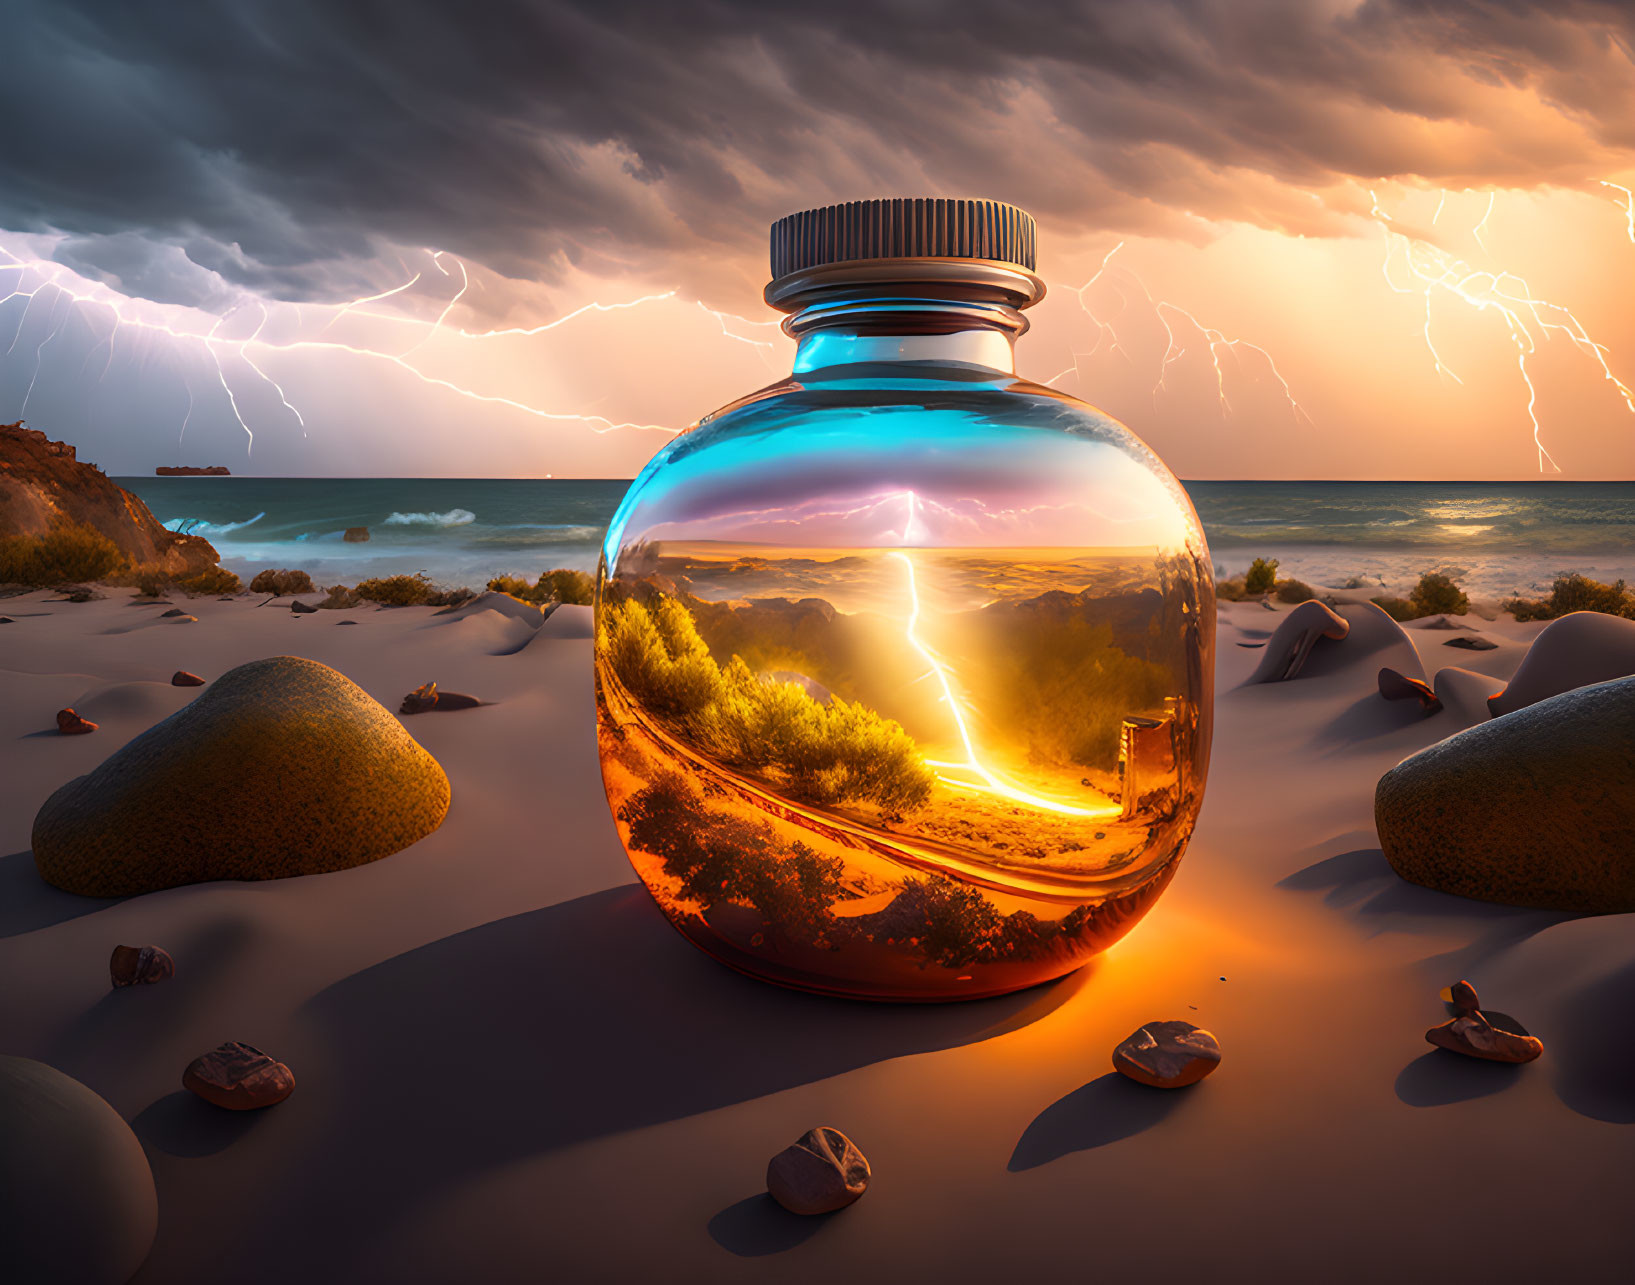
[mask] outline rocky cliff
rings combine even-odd
[[[219,555],[205,539],[166,531],[139,498],[113,483],[97,467],[77,460],[74,446],[54,441],[20,423],[0,424],[0,536],[41,534],[61,522],[90,526],[110,538],[133,563],[149,565],[171,577],[190,576],[217,564]]]

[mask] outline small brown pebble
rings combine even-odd
[[[318,612],[318,607],[297,600],[291,602],[291,612],[297,614],[312,614]]]
[[[83,718],[71,708],[66,708],[59,711],[56,717],[59,734],[70,735],[84,734],[97,730],[99,725]]]
[[[182,670],[174,672],[171,682],[172,686],[185,687],[195,687],[205,685],[205,679],[188,671]]]
[[[411,715],[430,711],[438,705],[439,698],[436,682],[427,682],[404,697],[400,706],[399,714]]]
[[[1453,1005],[1456,1016],[1462,1017],[1481,1010],[1477,990],[1468,981],[1460,980],[1450,987],[1449,1002]]]
[[[14,619],[8,616],[0,616],[0,624],[6,624],[15,623]]]
[[[180,617],[188,614],[185,610],[178,607],[174,607],[161,614],[161,618],[171,618]]]
[[[1534,1036],[1515,1034],[1495,1026],[1479,1011],[1457,1017],[1426,1032],[1426,1041],[1437,1047],[1476,1058],[1507,1063],[1526,1063],[1537,1059],[1543,1052],[1542,1042]]]
[[[871,1177],[869,1162],[848,1137],[833,1127],[821,1126],[809,1131],[799,1140],[772,1158],[767,1168],[767,1192],[789,1212],[801,1215],[818,1215],[838,1210],[856,1201],[866,1190]]]
[[[152,984],[166,980],[175,974],[173,958],[163,949],[152,946],[132,947],[120,945],[114,948],[110,961],[110,973],[113,986],[119,988],[140,984]]]
[[[1159,1088],[1176,1088],[1193,1084],[1212,1073],[1221,1062],[1221,1049],[1214,1035],[1183,1020],[1148,1022],[1115,1048],[1112,1061],[1116,1070],[1137,1082]]]
[[[252,1046],[236,1041],[229,1041],[192,1062],[185,1071],[182,1081],[184,1087],[210,1103],[229,1110],[253,1110],[277,1104],[290,1096],[295,1086],[294,1076],[289,1067]]]

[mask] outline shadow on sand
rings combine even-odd
[[[1147,1130],[1174,1113],[1188,1095],[1185,1091],[1157,1089],[1135,1083],[1117,1072],[1110,1072],[1078,1088],[1049,1106],[1029,1124],[1016,1146],[1007,1167],[1013,1173],[1044,1165],[1074,1152],[1097,1148]]]
[[[217,1154],[247,1134],[267,1115],[267,1111],[229,1111],[206,1103],[187,1090],[178,1090],[159,1099],[137,1114],[131,1123],[132,1129],[148,1148],[176,1157],[195,1158]]]
[[[123,898],[92,898],[62,891],[45,882],[39,875],[31,849],[0,857],[0,938],[20,935],[90,914],[117,904]]]
[[[370,1243],[421,1208],[489,1171],[554,1149],[743,1102],[894,1058],[986,1040],[1027,1025],[1053,1010],[1077,989],[1072,979],[999,999],[926,1006],[848,1002],[779,989],[732,973],[681,940],[641,888],[626,886],[504,919],[420,947],[342,980],[309,1000],[303,1016],[318,1028],[300,1069],[303,1128],[323,1132],[324,1169],[308,1175],[278,1214],[342,1255]],[[773,1252],[793,1230],[748,1202],[717,1214],[710,1233],[736,1253]]]
[[[1600,978],[1567,998],[1552,1022],[1545,1055],[1551,1065],[1554,1088],[1564,1104],[1580,1114],[1599,1121],[1620,1124],[1635,1124],[1635,1080],[1629,1069],[1635,1062],[1635,1028],[1629,1017],[1635,1010],[1635,965],[1630,965]]]
[[[1518,1082],[1523,1068],[1516,1065],[1487,1061],[1433,1048],[1408,1064],[1397,1077],[1395,1087],[1397,1097],[1407,1105],[1417,1107],[1436,1107],[1479,1098],[1499,1092]]]
[[[1571,913],[1506,906],[1450,895],[1407,882],[1395,873],[1379,847],[1349,851],[1321,860],[1278,881],[1277,887],[1300,892],[1322,892],[1325,904],[1347,914],[1373,932],[1413,932],[1433,925],[1470,931],[1469,944],[1424,961],[1424,969],[1433,975],[1447,974],[1440,984],[1448,983],[1550,927],[1577,917]]]
[[[801,1216],[788,1212],[768,1194],[764,1192],[734,1203],[715,1215],[708,1224],[709,1235],[722,1247],[741,1257],[759,1257],[783,1252],[805,1242],[830,1223],[835,1215]]]

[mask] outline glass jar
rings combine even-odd
[[[606,535],[598,578],[595,655],[600,757],[609,803],[633,867],[673,924],[695,945],[738,970],[794,988],[881,1000],[945,1000],[995,995],[1064,975],[1121,937],[1145,914],[1173,875],[1202,803],[1211,728],[1215,598],[1205,536],[1178,480],[1130,430],[1080,400],[1017,376],[1012,348],[1044,286],[1034,272],[1034,221],[1021,210],[989,201],[866,201],[795,214],[773,225],[771,303],[798,344],[792,375],[703,418],[659,451],[630,487]]]

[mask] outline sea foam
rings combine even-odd
[[[475,521],[475,514],[468,510],[455,508],[442,513],[432,512],[393,512],[384,521],[384,525],[424,525],[446,527],[469,525]]]

